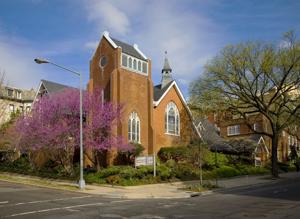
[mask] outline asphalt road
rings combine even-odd
[[[185,199],[174,199],[162,200],[158,199],[138,200],[114,199],[106,198],[99,196],[67,191],[48,189],[37,187],[11,183],[0,181],[0,218],[52,218],[56,219],[65,218],[108,218],[106,219],[119,218],[141,219],[148,218],[160,219],[169,218],[273,218],[300,218],[300,177],[293,179],[276,181],[272,183],[249,187],[241,187],[237,189],[229,189],[219,190],[207,195]]]

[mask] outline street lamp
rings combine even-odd
[[[55,66],[70,72],[74,74],[80,78],[80,172],[79,187],[80,189],[84,189],[85,187],[85,182],[83,176],[83,116],[82,95],[82,74],[78,72],[74,71],[70,69],[57,64],[49,61],[49,60],[38,58],[34,59],[34,61],[38,64],[51,64]]]

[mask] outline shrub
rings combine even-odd
[[[119,174],[120,177],[126,179],[132,179],[137,177],[137,170],[135,168],[131,167],[127,167],[122,169],[121,170]]]
[[[213,171],[217,176],[223,178],[228,177],[232,177],[240,175],[240,172],[236,169],[232,167],[228,166],[223,166],[219,168],[218,168]]]
[[[99,171],[97,174],[99,178],[104,178],[114,175],[118,175],[120,172],[122,168],[122,166],[112,166],[107,168],[106,168]]]
[[[203,168],[206,169],[212,169],[216,167],[217,164],[217,167],[224,166],[224,165],[228,165],[228,158],[224,154],[212,152],[207,152],[206,156],[204,157]]]
[[[152,176],[153,174],[153,167],[151,166],[140,166],[142,167],[138,167],[136,170],[136,174],[137,178],[141,179],[148,176]]]
[[[135,143],[131,143],[131,150],[127,151],[119,151],[118,155],[115,159],[114,163],[117,165],[121,165],[119,164],[126,165],[130,165],[134,164],[134,161],[135,157],[136,157],[142,154],[142,153],[145,149],[141,144]]]
[[[160,149],[157,155],[158,155],[159,159],[160,159],[164,162],[168,161],[166,160],[172,160],[170,159],[177,161],[175,162],[182,161],[186,160],[188,152],[189,149],[186,147],[180,146],[178,147],[164,147]]]
[[[174,169],[174,174],[176,178],[183,180],[187,180],[198,179],[199,175],[199,170],[194,168],[191,164],[177,164]]]
[[[165,165],[161,164],[162,165],[157,166],[157,175],[163,180],[167,180],[172,178],[173,176],[172,170]]]
[[[106,179],[106,182],[109,184],[113,185],[120,184],[121,180],[121,177],[117,175],[110,175],[112,176],[108,176]]]

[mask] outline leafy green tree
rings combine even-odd
[[[285,34],[280,44],[276,44],[256,42],[250,42],[227,46],[215,57],[206,65],[204,74],[196,81],[191,84],[190,89],[191,104],[194,109],[197,108],[203,113],[216,111],[228,111],[235,115],[239,115],[248,125],[251,129],[257,133],[267,136],[272,139],[272,175],[278,178],[277,153],[277,149],[281,133],[289,127],[297,125],[300,120],[300,92],[299,88],[300,84],[300,42],[295,37],[292,31]],[[266,120],[270,129],[255,131],[250,123],[249,118],[254,115],[262,115]]]

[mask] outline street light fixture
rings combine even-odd
[[[78,76],[79,76],[80,80],[80,172],[79,187],[82,191],[85,187],[85,182],[83,176],[83,115],[82,96],[82,74],[80,73],[65,67],[49,61],[49,60],[44,59],[40,58],[37,58],[33,60],[38,64],[51,64],[55,66],[70,72]]]

